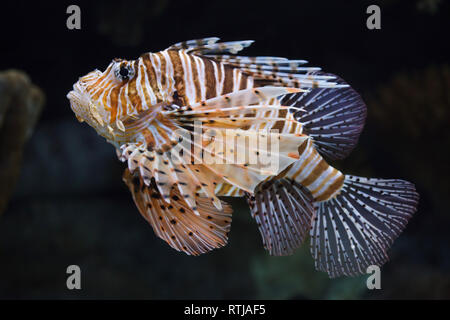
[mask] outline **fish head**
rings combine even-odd
[[[136,85],[136,71],[138,63],[135,59],[130,61],[115,58],[104,71],[95,70],[81,77],[73,86],[73,90],[67,94],[72,110],[80,122],[85,122],[96,130],[98,134],[104,137],[111,142],[122,135],[126,130],[123,122],[131,117],[136,117],[142,108],[142,102],[137,92]],[[151,116],[146,119],[150,120]]]

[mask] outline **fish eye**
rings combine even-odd
[[[128,80],[134,76],[134,71],[132,65],[122,63],[116,67],[114,71],[115,76],[121,81],[125,81]]]
[[[128,77],[129,72],[127,68],[122,66],[120,69],[119,73],[122,77],[123,78]]]

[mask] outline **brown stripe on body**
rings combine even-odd
[[[87,86],[87,91],[90,92],[91,90],[95,90],[98,85],[107,77],[108,77],[110,72],[111,72],[112,66],[113,65],[109,65],[107,69],[105,71],[94,83]]]
[[[314,199],[317,201],[324,201],[330,199],[334,194],[338,192],[343,185],[345,176],[342,173],[336,180],[336,181],[331,184],[324,193],[323,193],[318,197]]]
[[[107,100],[108,98],[111,94],[112,88],[108,88],[110,89],[106,89],[102,98],[102,103],[106,111],[111,111],[111,109],[110,105]]]
[[[147,71],[147,76],[152,90],[157,99],[157,102],[161,102],[162,98],[160,93],[158,89],[157,83],[156,72],[150,59],[150,54],[145,54],[142,56],[143,60],[142,60],[146,67]]]
[[[132,105],[132,108],[139,112],[141,109],[142,103],[137,91],[136,83],[137,79],[137,75],[131,79],[127,85],[128,85],[128,96]],[[136,65],[135,70],[137,70],[137,66]],[[127,110],[125,110],[125,113],[127,113]]]
[[[324,159],[321,159],[320,161],[306,178],[303,180],[301,182],[302,185],[307,187],[315,181],[316,181],[319,176],[325,171],[326,171],[329,166]]]
[[[146,104],[148,106],[152,105],[151,104],[151,99],[148,92],[148,88],[146,86],[145,74],[145,70],[143,65],[140,66],[141,78],[141,86]]]
[[[337,170],[333,170],[331,174],[327,175],[316,189],[312,190],[311,191],[312,194],[317,195],[318,193],[324,186],[330,180],[337,174]]]
[[[181,101],[180,101],[182,105],[184,105],[186,101],[185,94],[186,94],[184,81],[184,73],[183,66],[181,60],[181,59],[177,50],[169,50],[167,51],[168,53],[170,58],[174,69],[174,73],[175,87],[176,88],[178,97]]]
[[[221,95],[231,93],[233,90],[234,78],[233,67],[226,65],[224,67],[225,72],[224,76],[225,76],[224,82]]]
[[[299,148],[300,162],[295,162],[290,171],[286,176],[295,180],[309,190],[314,198],[315,201],[324,201],[335,195],[343,185],[344,175],[339,171],[328,164],[316,150],[311,140],[306,140]],[[323,189],[329,182],[333,182],[330,185]],[[304,171],[308,166],[308,172]],[[302,156],[307,157],[306,159],[302,159]],[[311,167],[312,164],[315,167]]]
[[[119,92],[119,98],[121,103],[122,111],[121,115],[117,115],[120,117],[122,115],[123,117],[126,113],[127,102],[126,95],[126,87],[124,86],[122,86],[122,91]]]
[[[247,85],[248,77],[245,73],[241,72],[241,77],[240,81],[239,90],[242,90],[247,89]]]
[[[115,122],[117,114],[118,105],[119,93],[121,87],[119,86],[115,86],[111,91],[110,97],[111,103],[111,114],[110,121],[111,123]]]
[[[190,60],[191,70],[193,77],[193,83],[194,83],[196,99],[195,102],[199,102],[201,99],[201,91],[200,86],[199,73],[197,68],[197,64],[193,56],[189,54],[188,55],[188,56]]]
[[[97,89],[94,94],[93,94],[91,99],[95,101],[95,100],[99,99],[99,98],[105,89],[109,87],[107,86],[111,83],[110,82],[106,82],[102,87],[98,88]],[[92,90],[94,93],[95,88],[88,86],[87,89],[88,93],[89,92]]]
[[[308,145],[308,140],[305,141],[298,147],[298,151],[299,155],[302,155]]]
[[[316,153],[314,149],[305,160],[304,159],[301,165],[298,169],[291,177],[292,179],[296,179],[298,175],[300,175],[307,165],[314,159],[317,154],[317,151]],[[300,157],[302,156],[303,152],[301,154],[299,150],[299,153]],[[309,150],[305,148],[303,151]],[[306,142],[308,142],[307,140]]]
[[[164,91],[166,91],[168,86],[166,72],[166,60],[163,54],[159,52],[155,54],[157,54],[160,60],[161,78],[161,85]]]
[[[206,95],[206,99],[208,99],[212,98],[216,96],[216,81],[214,68],[213,64],[216,63],[207,58],[202,57],[205,67],[205,77]],[[219,68],[218,64],[217,66],[216,64],[217,68]]]

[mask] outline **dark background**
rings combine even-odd
[[[129,1],[65,1],[34,2],[10,1],[1,3],[0,36],[0,71],[13,68],[25,71],[46,94],[46,105],[35,132],[26,146],[21,175],[8,207],[0,218],[0,298],[143,298],[160,299],[183,298],[344,299],[423,298],[427,299],[450,298],[450,216],[448,207],[450,162],[450,82],[449,53],[450,7],[448,1],[428,0],[344,1],[169,1]],[[362,95],[368,106],[368,118],[358,146],[347,160],[334,164],[346,173],[375,177],[401,178],[414,182],[421,196],[419,210],[389,252],[391,259],[382,269],[382,290],[368,291],[365,286],[366,276],[331,280],[325,274],[315,271],[307,244],[292,257],[270,257],[264,250],[256,227],[243,200],[232,200],[235,212],[229,244],[224,248],[199,257],[190,257],[175,251],[154,235],[149,225],[141,218],[121,177],[123,166],[117,159],[113,148],[85,124],[79,124],[71,111],[66,95],[78,78],[96,68],[103,70],[114,57],[133,59],[148,51],[159,51],[176,42],[215,35],[225,40],[257,40],[242,54],[279,56],[308,60],[312,66],[319,66],[346,79]],[[73,264],[80,265],[82,272],[82,291],[66,290],[66,267]],[[66,9],[71,3],[81,6],[82,30],[68,30]],[[370,3],[381,6],[381,30],[368,30],[366,8]]]

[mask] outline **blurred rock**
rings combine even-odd
[[[32,84],[29,78],[25,73],[15,70],[0,72],[0,144],[2,148],[0,155],[0,214],[4,211],[15,186],[20,170],[24,145],[31,135],[44,104],[44,94],[39,88]]]

